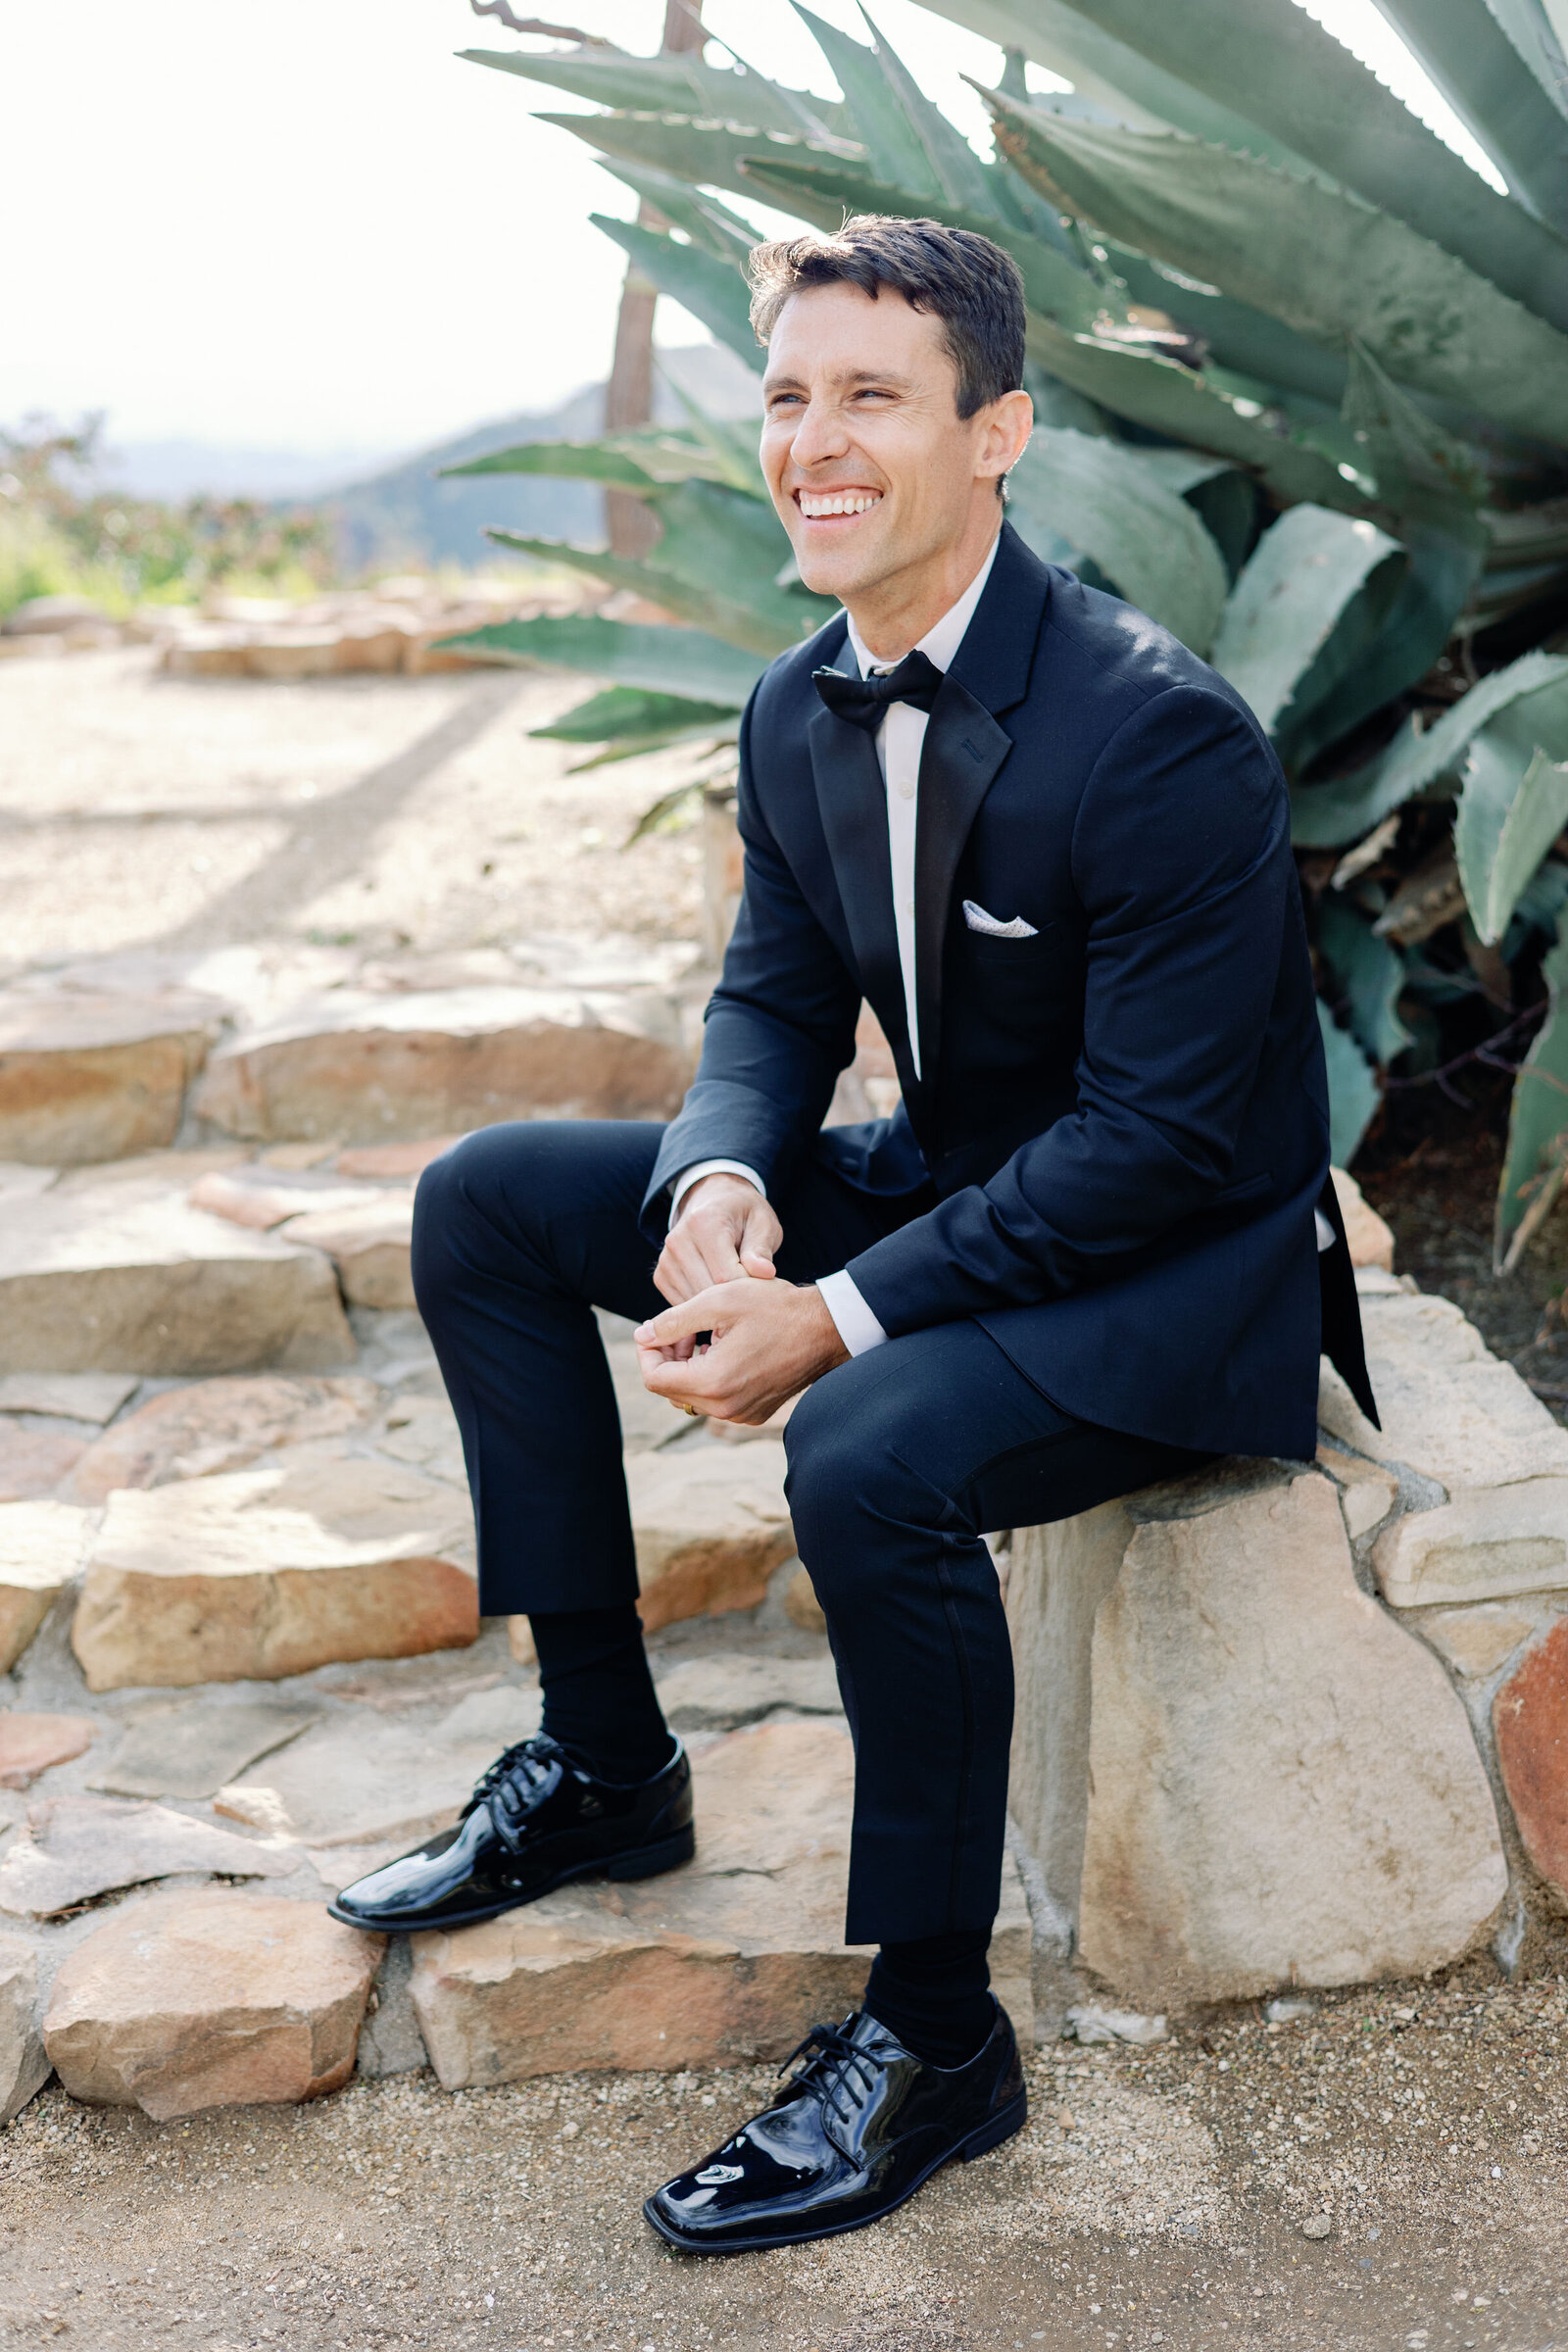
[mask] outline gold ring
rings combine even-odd
[[[678,1409],[693,1418],[701,1418],[705,1417],[699,1408],[678,1399],[669,1399]]]

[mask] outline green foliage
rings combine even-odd
[[[1496,1241],[1500,1271],[1512,1270],[1532,1234],[1544,1222],[1568,1175],[1568,914],[1560,916],[1556,947],[1543,964],[1543,978],[1548,990],[1548,1014],[1520,1072],[1512,1102],[1507,1152],[1499,1189]]]
[[[1500,170],[1505,195],[1471,171],[1292,0],[933,0],[941,12],[1009,51],[1003,88],[987,93],[997,153],[985,158],[962,139],[869,21],[864,41],[800,8],[843,94],[834,104],[694,59],[632,59],[612,51],[479,58],[594,103],[600,112],[549,117],[583,140],[656,211],[662,225],[600,224],[753,366],[742,279],[751,227],[715,190],[834,229],[849,209],[936,217],[994,237],[1022,270],[1036,436],[1011,484],[1013,522],[1040,550],[1142,607],[1233,679],[1269,729],[1288,774],[1324,985],[1346,1026],[1323,1009],[1337,1155],[1348,1159],[1379,1109],[1379,1076],[1412,1042],[1399,1003],[1417,998],[1427,1028],[1478,993],[1459,939],[1397,950],[1373,929],[1381,907],[1450,824],[1476,944],[1495,949],[1521,1007],[1564,981],[1568,947],[1538,957],[1568,898],[1568,658],[1555,640],[1568,582],[1568,75],[1544,0],[1380,0]],[[613,585],[632,586],[693,626],[616,636],[609,620],[472,633],[474,654],[563,661],[638,691],[598,696],[559,725],[610,749],[696,734],[738,710],[760,662],[825,619],[831,607],[802,589],[743,437],[694,416],[683,430],[498,456],[494,469],[575,470],[631,489],[660,515],[660,541],[642,563],[529,543]],[[1568,1012],[1553,1013],[1533,1054],[1498,1231],[1514,1249],[1568,1143]],[[1072,96],[1030,99],[1019,53],[1070,79]],[[745,666],[732,682],[714,671],[721,642]],[[1376,830],[1412,801],[1422,821]]]

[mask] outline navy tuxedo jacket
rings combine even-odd
[[[699,1074],[663,1142],[643,1212],[651,1240],[662,1232],[670,1181],[696,1160],[727,1156],[754,1166],[776,1200],[808,1152],[873,1194],[922,1196],[921,1209],[847,1268],[891,1338],[972,1315],[1050,1399],[1085,1421],[1198,1450],[1312,1456],[1322,1344],[1371,1413],[1351,1266],[1331,1183],[1326,1071],[1280,767],[1253,714],[1225,681],[1142,613],[1036,559],[1006,526],[985,593],[930,713],[919,774],[916,861],[916,984],[923,1076],[911,1064],[892,903],[885,790],[871,735],[826,710],[811,680],[818,665],[852,667],[843,616],[775,661],[757,687],[742,724],[738,818],[745,848],[744,901],[707,1021]],[[837,1075],[851,1060],[862,994],[891,1043],[905,1097],[891,1120],[822,1131]],[[1035,925],[1035,937],[996,940],[965,927],[962,900]],[[1320,1203],[1338,1238],[1319,1257],[1312,1210]]]

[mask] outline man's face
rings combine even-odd
[[[959,537],[972,511],[992,415],[986,408],[964,420],[956,413],[956,368],[944,344],[943,322],[884,286],[874,300],[852,284],[838,282],[803,290],[788,300],[773,329],[763,386],[762,470],[808,588],[846,601],[926,561]],[[978,484],[983,497],[994,498],[993,477]]]

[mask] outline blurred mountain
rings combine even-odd
[[[472,567],[500,554],[482,534],[489,523],[534,536],[603,543],[603,498],[596,485],[524,476],[449,480],[435,478],[441,468],[527,440],[591,438],[603,429],[605,386],[601,383],[581,389],[555,409],[498,418],[370,475],[316,497],[339,521],[344,565],[352,572],[383,564],[421,565],[447,561]],[[760,378],[726,348],[710,343],[658,350],[655,382],[655,419],[677,423],[685,414],[672,384],[716,417],[741,417],[760,414]]]
[[[400,454],[395,447],[363,444],[316,450],[222,445],[184,439],[118,442],[103,450],[96,468],[101,488],[132,498],[179,504],[197,495],[223,501],[244,499],[262,502],[312,499],[391,461]]]

